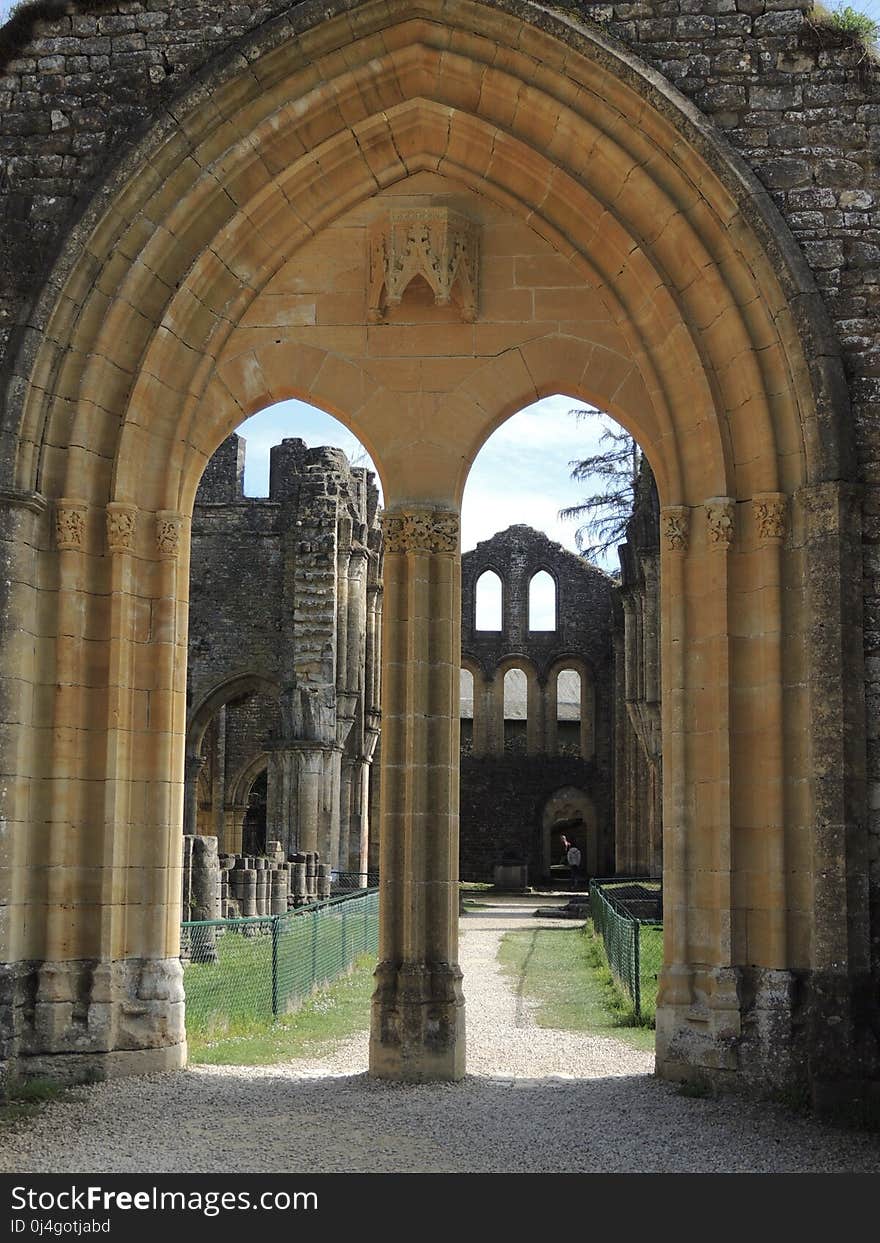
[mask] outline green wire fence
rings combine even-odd
[[[341,977],[361,955],[378,953],[378,889],[361,889],[354,893],[299,908],[282,915],[209,921],[188,921],[181,924],[181,957],[184,965],[187,1029],[192,1032],[257,1019],[272,1019],[295,1009],[319,987]]]
[[[656,1007],[657,982],[663,962],[662,911],[662,884],[658,878],[591,879],[589,887],[591,917],[595,931],[601,935],[610,969],[630,997],[636,1017],[652,1018]]]

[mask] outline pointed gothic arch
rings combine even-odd
[[[371,1051],[373,1073],[410,1079],[459,1077],[464,1071],[463,1006],[456,957],[455,849],[458,712],[458,506],[470,463],[495,426],[531,400],[561,390],[608,411],[638,438],[653,467],[661,499],[667,952],[658,1011],[658,1068],[662,1074],[795,1082],[810,1073],[800,1032],[832,1005],[845,1012],[868,968],[860,730],[847,706],[859,696],[857,616],[845,608],[846,582],[858,580],[857,515],[843,373],[811,276],[769,199],[716,132],[666,82],[590,28],[531,3],[367,0],[293,12],[250,37],[246,62],[233,54],[210,69],[210,100],[198,85],[174,102],[98,189],[28,315],[4,409],[12,589],[8,617],[18,639],[3,652],[9,699],[3,812],[13,839],[7,959],[16,982],[10,1010],[11,1057],[58,1070],[87,1061],[105,1075],[178,1066],[185,1057],[177,932],[189,515],[204,464],[235,424],[267,402],[300,395],[342,419],[366,445],[382,478],[386,502],[382,784],[382,930]],[[483,283],[473,324],[440,307],[430,334],[391,306],[383,323],[366,321],[366,233],[402,209],[466,214],[490,244],[516,246],[508,287]],[[358,290],[316,283],[303,304],[294,283],[344,247],[364,270]],[[88,1038],[52,1018],[54,1008],[83,996],[106,1018]],[[517,256],[566,271],[565,285],[517,284]],[[45,868],[27,861],[35,824],[45,845]],[[73,858],[90,903],[69,903]],[[847,1020],[835,1055],[847,1066]],[[21,998],[46,997],[36,1016]],[[767,1032],[788,1033],[771,1054]]]

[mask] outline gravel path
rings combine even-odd
[[[651,1076],[653,1057],[612,1039],[542,1029],[533,1024],[529,1004],[516,996],[494,960],[500,938],[509,928],[560,925],[534,919],[530,908],[513,904],[472,912],[462,920],[462,960],[468,1004],[468,1077],[459,1084],[409,1086],[371,1080],[366,1076],[367,1035],[351,1038],[324,1060],[257,1068],[197,1067],[181,1072],[82,1088],[79,1101],[51,1104],[39,1116],[1,1133],[0,1172],[576,1172],[880,1172],[880,1139],[832,1129],[773,1106],[687,1098]]]

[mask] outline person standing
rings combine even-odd
[[[574,888],[578,888],[580,884],[581,870],[581,851],[573,842],[569,842],[567,847],[566,854],[566,861],[569,867],[571,880]]]

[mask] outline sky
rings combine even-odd
[[[569,396],[557,395],[539,401],[510,418],[489,438],[475,460],[466,484],[462,512],[462,550],[467,551],[496,533],[518,523],[527,523],[574,552],[577,523],[558,519],[558,509],[585,499],[586,486],[570,480],[571,462],[596,452],[605,416],[579,420],[570,413],[579,404]],[[254,496],[267,495],[269,447],[286,437],[298,436],[311,446],[331,444],[344,450],[352,463],[375,469],[364,448],[346,428],[334,418],[300,401],[288,401],[272,406],[246,420],[235,430],[246,439],[245,494]]]

